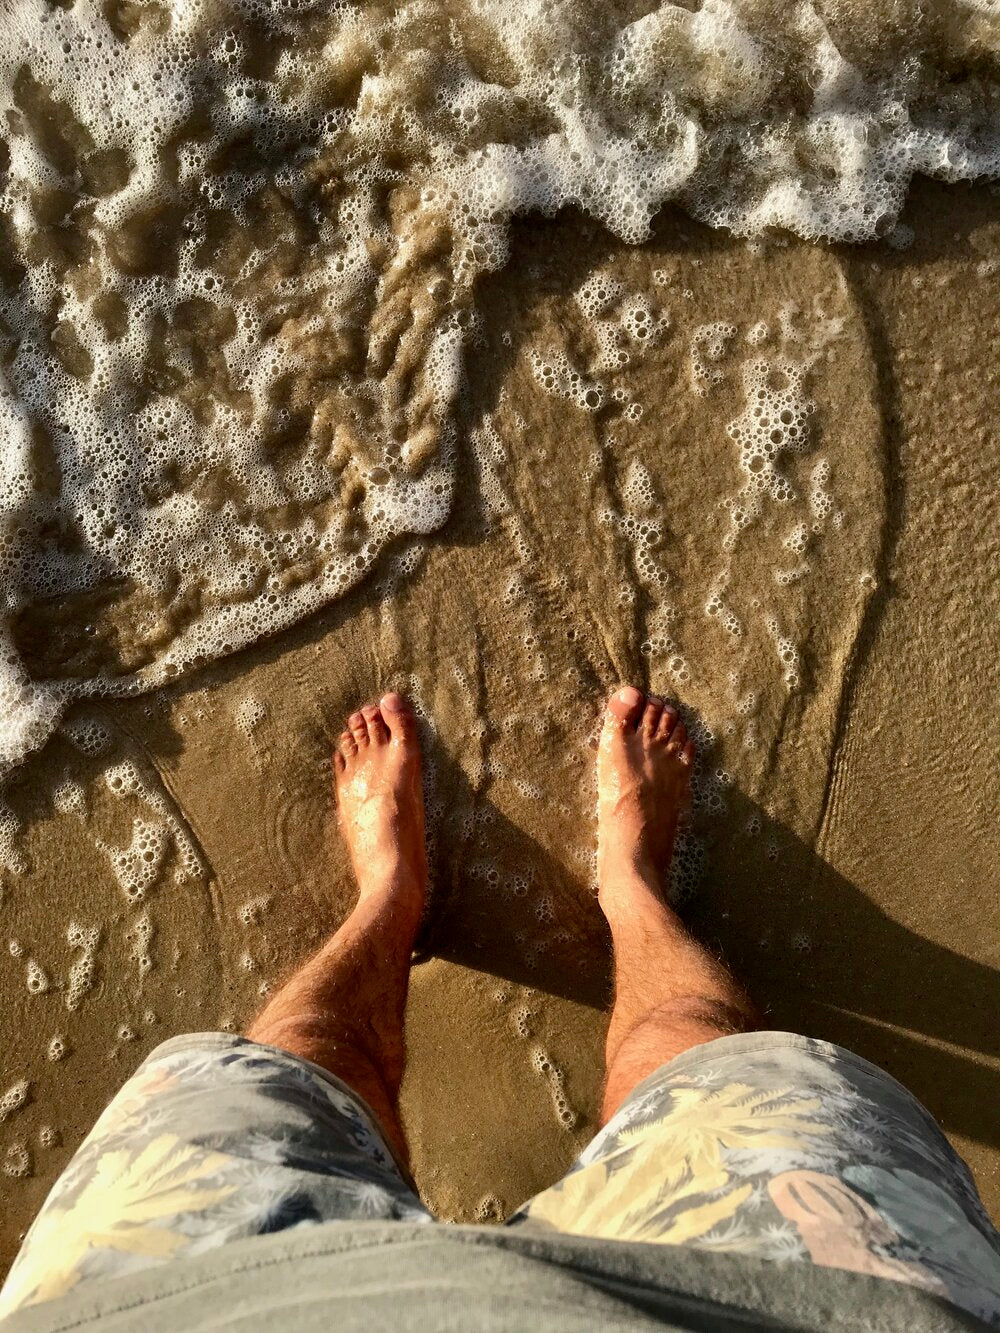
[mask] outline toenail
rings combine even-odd
[[[395,690],[384,695],[381,700],[381,705],[389,711],[397,713],[403,711],[405,707],[404,699]]]

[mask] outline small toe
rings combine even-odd
[[[367,705],[361,710],[368,730],[369,742],[376,744],[385,744],[389,738],[389,734],[378,705]]]
[[[652,738],[656,733],[663,709],[663,702],[657,696],[649,696],[642,715],[641,728],[647,738]]]
[[[685,726],[682,720],[678,720],[671,734],[666,746],[667,751],[674,754],[682,754],[687,741],[687,735]]]
[[[693,766],[695,760],[696,754],[695,746],[692,740],[688,740],[681,754],[681,759],[684,764],[689,767]]]
[[[661,742],[668,741],[677,723],[679,714],[676,708],[670,704],[666,704],[662,711],[657,728],[656,739]]]
[[[343,753],[339,750],[335,750],[333,756],[333,766],[335,771],[338,775],[344,773],[346,769],[346,761]]]
[[[623,728],[630,728],[634,727],[640,716],[646,697],[634,686],[625,686],[612,695],[607,704],[607,711],[611,718]]]
[[[345,761],[356,755],[357,751],[357,747],[354,738],[350,732],[346,730],[340,734],[338,739],[339,747],[339,752]]]
[[[367,725],[363,714],[359,711],[350,715],[347,721],[347,726],[358,747],[367,746],[369,741]]]
[[[416,737],[416,721],[410,705],[406,699],[396,691],[390,691],[384,695],[380,701],[381,713],[385,724],[394,742],[407,743],[414,741]]]

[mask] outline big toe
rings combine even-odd
[[[383,696],[380,701],[381,714],[393,742],[407,745],[416,743],[417,735],[416,720],[409,702],[399,692],[391,691]]]
[[[645,695],[634,686],[624,686],[609,698],[607,706],[608,717],[622,729],[629,729],[634,727],[642,712],[645,702]]]

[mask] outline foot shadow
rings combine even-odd
[[[420,940],[420,955],[442,958],[598,1010],[608,1009],[612,995],[611,942],[606,922],[584,872],[574,873],[524,829],[500,812],[490,796],[489,783],[478,789],[441,746],[431,746],[434,799],[445,813],[428,827],[431,884],[428,921]]]
[[[698,937],[724,957],[763,1011],[765,1028],[795,1030],[844,1045],[893,1074],[921,1100],[945,1128],[992,1147],[1000,1147],[1000,1125],[994,1109],[1000,1100],[1000,1071],[985,1062],[1000,1057],[1000,970],[972,961],[894,921],[811,848],[739,792],[730,793],[727,812],[702,830],[707,844],[705,878],[681,913]],[[609,1007],[612,995],[611,938],[585,873],[574,874],[525,830],[500,813],[486,790],[476,790],[448,756],[436,755],[436,792],[447,810],[432,850],[434,889],[425,952],[602,1011]],[[589,828],[580,832],[581,846],[592,836]]]

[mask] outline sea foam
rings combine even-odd
[[[643,241],[665,200],[744,237],[778,226],[815,240],[859,241],[891,232],[915,171],[952,181],[999,174],[996,17],[986,3],[922,3],[901,25],[898,5],[859,13],[848,5],[722,0],[687,5],[546,0],[350,4],[345,0],[78,0],[69,6],[14,0],[0,36],[0,771],[43,744],[74,697],[142,691],[277,631],[355,586],[394,537],[427,535],[446,520],[458,484],[455,413],[478,276],[504,266],[511,217],[577,207],[629,244]],[[655,308],[619,309],[620,293],[598,280],[579,292],[580,307],[602,325],[609,366],[658,327]],[[771,443],[747,416],[736,437],[750,480],[732,514],[736,527],[774,480]],[[550,360],[534,367],[541,383],[597,412],[604,398],[570,366]],[[772,424],[790,441],[802,415],[792,382]],[[712,381],[715,332],[707,336],[694,373]]]

